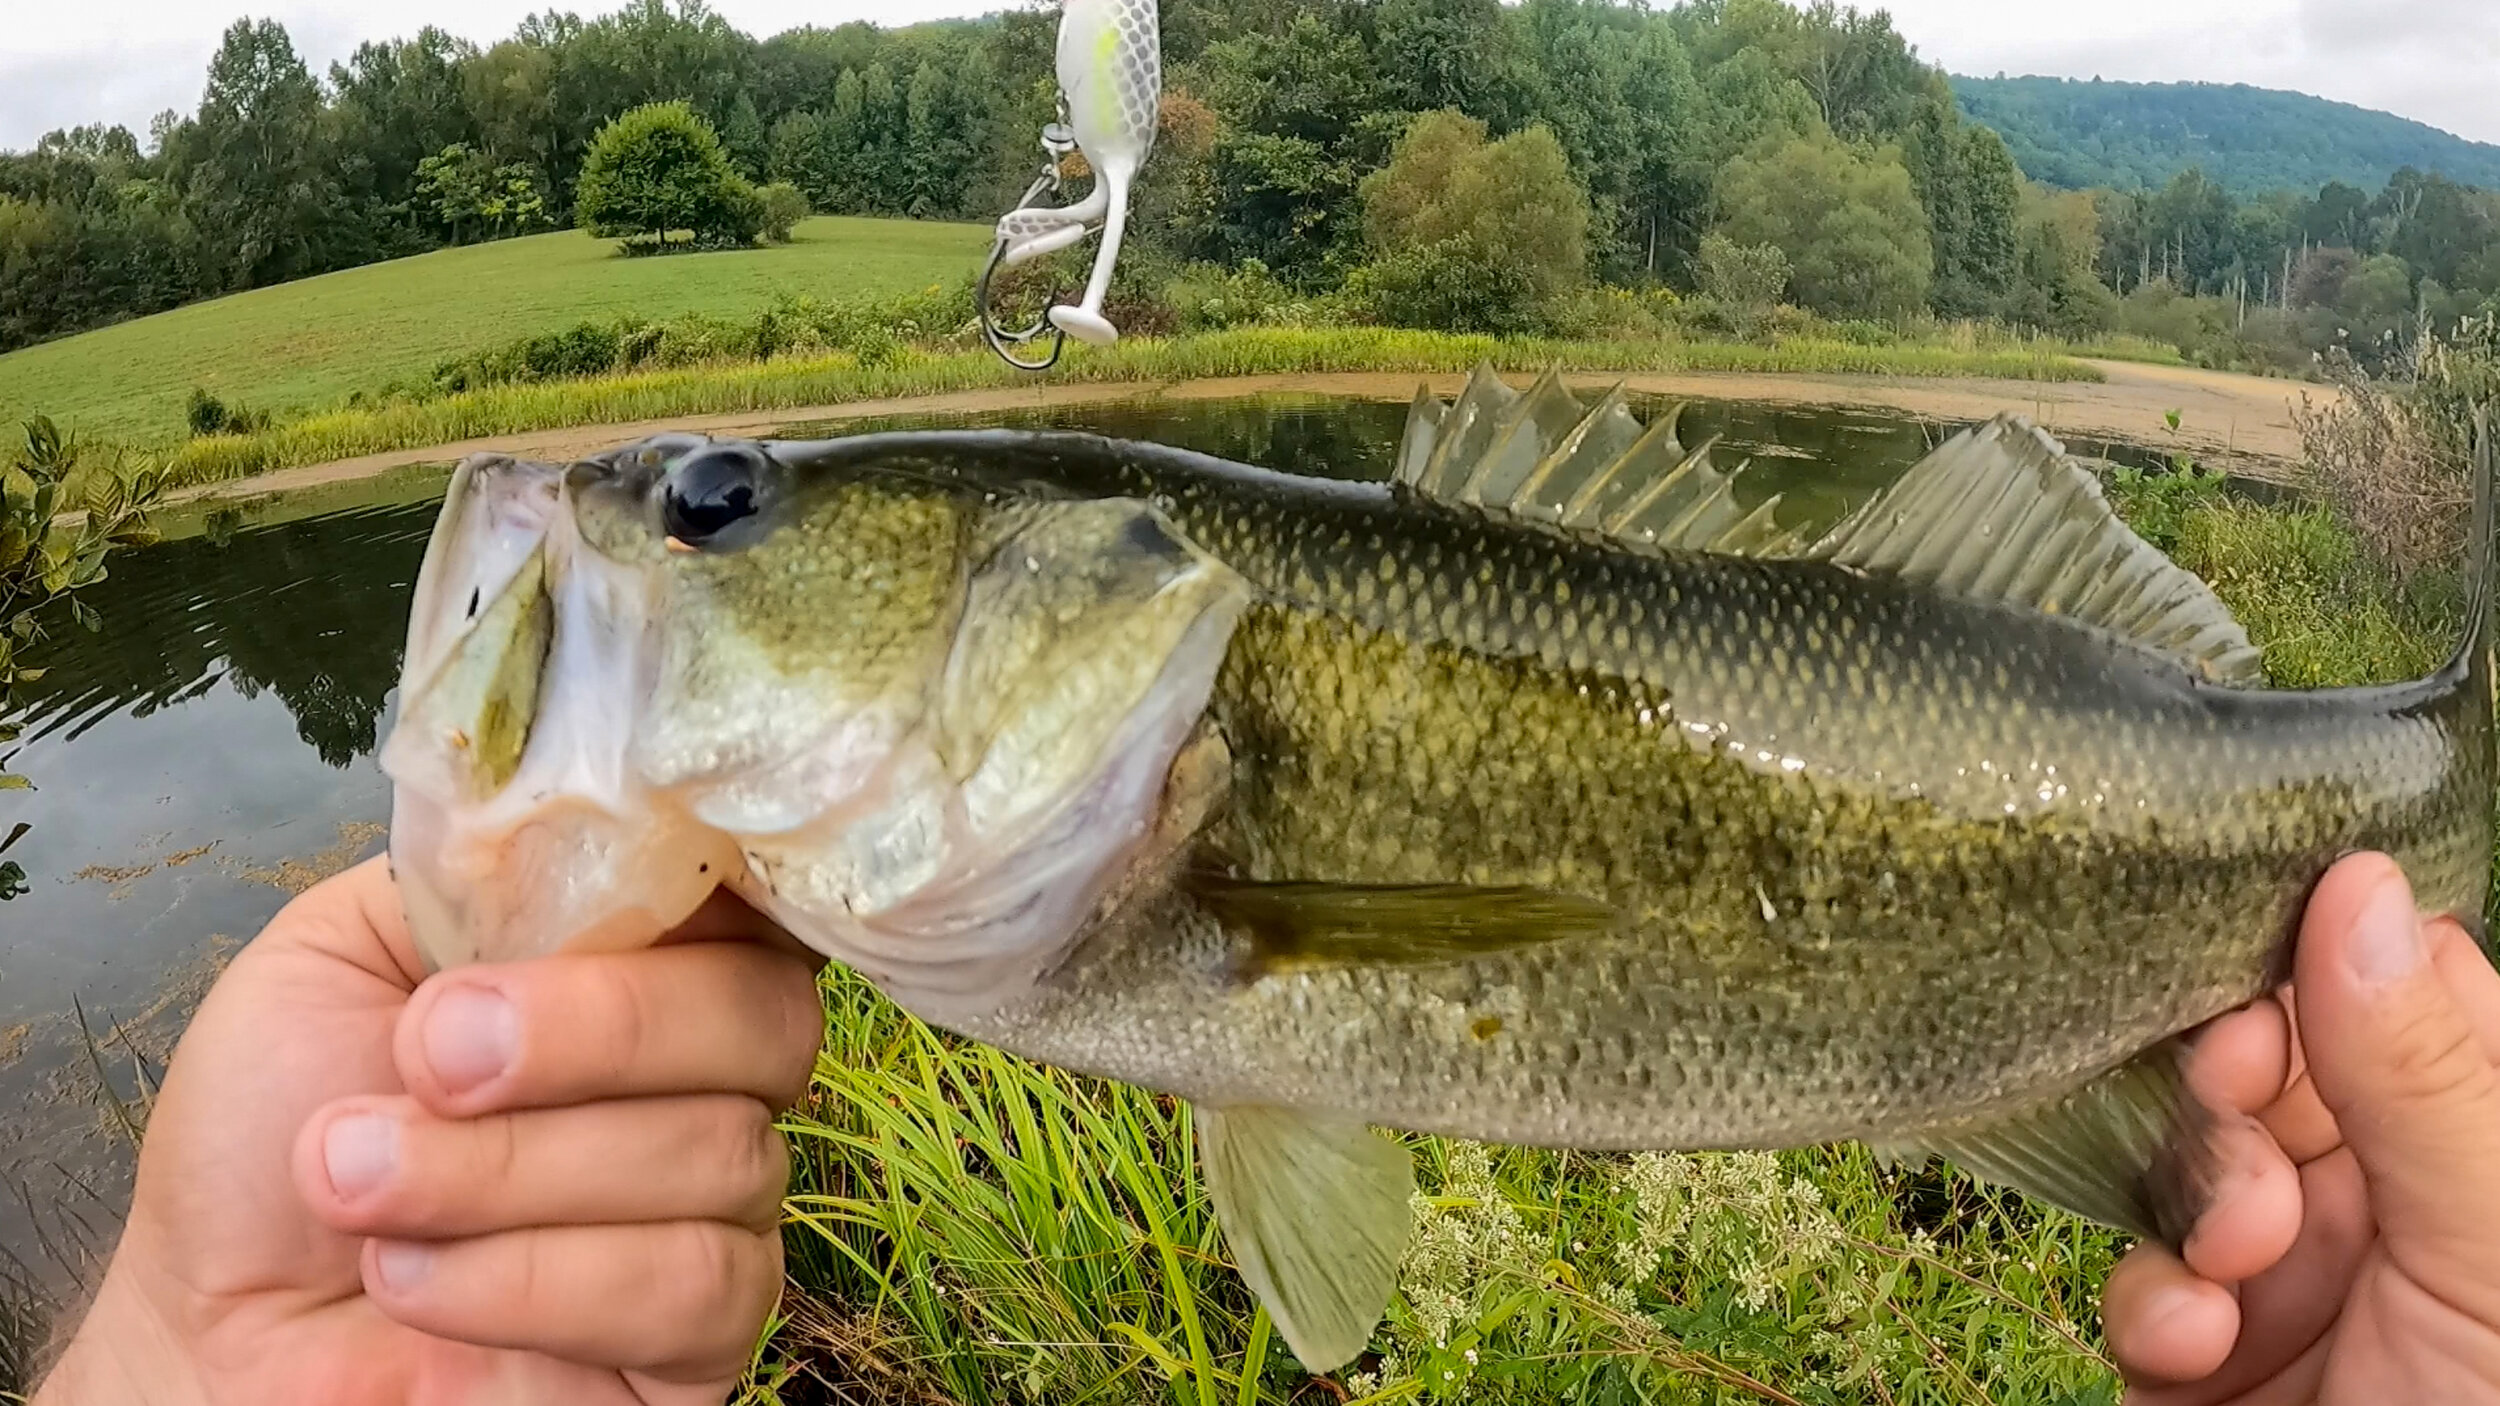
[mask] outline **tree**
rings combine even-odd
[[[765,211],[753,187],[733,170],[717,133],[684,102],[669,102],[638,108],[611,122],[597,138],[584,165],[578,196],[579,221],[593,235],[666,249],[680,232],[691,235],[691,247],[734,247],[754,244],[763,229]]]
[[[422,205],[449,230],[453,244],[465,243],[465,236],[481,233],[486,221],[486,205],[495,197],[495,171],[490,157],[464,144],[454,144],[419,162],[415,192]]]
[[[211,234],[217,279],[226,288],[261,286],[334,267],[344,213],[336,177],[324,162],[323,96],[280,23],[240,21],[229,29],[209,69],[208,84],[196,119],[179,131],[172,154],[196,227]]]
[[[1719,231],[1740,244],[1776,244],[1791,261],[1795,297],[1809,308],[1837,317],[1900,317],[1923,308],[1933,279],[1934,255],[1925,215],[1896,152],[1866,152],[1822,131],[1812,136],[1771,143],[1731,163],[1718,185]]]
[[[429,26],[411,40],[361,44],[348,63],[331,68],[331,126],[340,152],[343,179],[369,221],[398,227],[411,247],[424,247],[416,235],[426,224],[418,190],[421,164],[450,146],[476,144],[479,135],[466,98],[463,69],[479,58],[476,47]]]
[[[1512,330],[1534,324],[1556,299],[1586,283],[1589,209],[1557,138],[1541,125],[1492,143],[1484,124],[1452,111],[1418,118],[1387,167],[1362,184],[1366,238],[1377,264],[1371,286],[1401,319],[1457,330]]]
[[[1387,101],[1404,111],[1425,112],[1447,109],[1463,111],[1501,129],[1518,121],[1526,101],[1526,58],[1499,0],[1378,0],[1371,13],[1373,53]]]
[[[2110,331],[2119,313],[2118,299],[2097,277],[2101,240],[2099,211],[2088,195],[2033,188],[2024,191],[2017,242],[2017,279],[2003,314],[2018,322],[2071,337],[2086,338]]]
[[[1984,127],[1961,124],[1948,114],[1911,150],[1925,157],[1912,163],[1912,175],[1933,232],[1935,260],[1933,302],[1936,311],[1951,317],[1986,317],[1998,312],[2016,285],[2022,177],[2002,139]]]

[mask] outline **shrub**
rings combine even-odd
[[[593,143],[581,175],[577,207],[580,224],[596,237],[624,239],[630,249],[648,251],[672,248],[681,232],[691,236],[686,247],[742,247],[754,244],[765,228],[765,203],[753,187],[734,170],[717,133],[683,101],[635,108],[609,123]]]
[[[147,517],[162,492],[162,476],[153,469],[124,473],[111,467],[88,475],[83,497],[71,497],[67,487],[80,473],[86,446],[40,415],[26,422],[0,462],[0,792],[30,789],[28,781],[5,771],[10,747],[20,733],[10,721],[13,689],[42,677],[22,662],[25,647],[45,640],[61,613],[90,631],[100,627],[99,616],[75,594],[103,581],[110,552],[155,540]],[[55,530],[55,515],[75,508],[87,514],[77,529]]]
[[[2488,322],[2470,321],[2450,341],[2428,340],[2418,349],[2408,378],[2398,381],[2373,379],[2339,348],[2326,356],[2327,375],[2343,395],[2322,405],[2304,399],[2294,418],[2304,437],[2309,485],[2351,521],[2371,555],[2405,579],[2427,567],[2456,562],[2470,501],[2475,408],[2500,396],[2500,330]]]
[[[194,388],[186,403],[186,420],[192,437],[204,437],[225,434],[250,434],[268,428],[271,418],[268,413],[231,406],[206,388]]]
[[[971,313],[969,289],[943,285],[899,297],[828,304],[804,299],[787,300],[745,320],[690,314],[659,323],[632,318],[578,324],[563,330],[524,337],[443,362],[434,370],[430,387],[438,394],[454,394],[495,385],[540,383],[608,374],[836,351],[853,353],[865,366],[886,367],[899,363],[914,344],[969,345]]]
[[[1377,317],[1401,325],[1456,331],[1518,331],[1542,325],[1552,304],[1585,285],[1591,209],[1558,139],[1541,125],[1491,143],[1485,124],[1453,112],[1437,112],[1416,119],[1388,166],[1363,182],[1364,226],[1373,264],[1358,274],[1362,297]]]
[[[1717,185],[1722,234],[1738,245],[1775,244],[1788,256],[1795,300],[1833,318],[1907,316],[1925,307],[1934,273],[1933,241],[1928,219],[1900,157],[1890,149],[1869,153],[1827,133],[1766,143],[1728,165]]]
[[[1767,309],[1782,302],[1793,272],[1787,254],[1774,244],[1742,245],[1723,234],[1712,234],[1701,242],[1697,262],[1697,291],[1726,307]]]
[[[1355,272],[1347,291],[1380,322],[1394,326],[1444,331],[1507,334],[1534,331],[1543,325],[1545,309],[1533,272],[1509,251],[1487,246],[1469,236],[1390,254]]]
[[[1226,330],[1249,326],[1311,326],[1326,320],[1320,305],[1289,287],[1261,262],[1253,258],[1230,270],[1203,264],[1183,270],[1165,283],[1162,296],[1177,330],[1189,333]]]
[[[777,182],[761,188],[757,193],[763,208],[762,236],[769,243],[791,243],[796,225],[813,213],[808,199],[798,187],[788,182]]]

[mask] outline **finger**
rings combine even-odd
[[[2189,1087],[2205,1105],[2218,1110],[2254,1115],[2278,1099],[2289,1076],[2291,1052],[2288,1022],[2282,1005],[2272,1000],[2263,1000],[2213,1021],[2195,1036],[2187,1067]]]
[[[763,1104],[743,1096],[717,1095],[644,1099],[454,1121],[437,1120],[410,1098],[352,1099],[323,1110],[306,1127],[295,1149],[295,1178],[308,1208],[331,1229],[358,1236],[421,1240],[464,1238],[530,1227],[717,1220],[760,1233],[777,1227],[789,1169],[787,1147]]]
[[[426,974],[411,938],[387,857],[375,857],[322,882],[296,897],[267,928],[268,946],[307,951],[348,962],[403,992],[413,991]]]
[[[2300,1233],[2303,1209],[2298,1171],[2264,1128],[2252,1118],[2237,1114],[2214,1131],[2212,1140],[2223,1169],[2207,1207],[2183,1246],[2183,1257],[2198,1275],[2220,1284],[2236,1284],[2255,1277],[2274,1267],[2292,1247]]]
[[[2193,1387],[2130,1392],[2129,1406],[2198,1406],[2221,1401],[2243,1406],[2277,1402],[2281,1406],[2314,1401],[2330,1330],[2342,1312],[2374,1234],[2358,1165],[2347,1151],[2321,1159],[2301,1171],[2303,1214],[2299,1239],[2272,1272],[2237,1287],[2240,1339],[2220,1369],[2194,1381]]]
[[[2429,925],[2433,964],[2442,982],[2463,1009],[2487,1058],[2500,1065],[2500,973],[2478,943],[2452,919],[2440,918]]]
[[[2500,1079],[2466,1004],[2451,994],[2430,952],[2430,939],[2403,874],[2385,857],[2367,856],[2347,863],[2367,876],[2368,884],[2348,883],[2313,900],[2296,963],[2300,1010],[2312,1077],[2361,1165],[2388,1251],[2411,1276],[2485,1322],[2500,1323],[2500,1287],[2491,1284],[2487,1266],[2500,1259],[2500,1203],[2455,1192],[2500,1165]]]
[[[483,1347],[539,1352],[565,1361],[688,1382],[732,1376],[745,1364],[781,1288],[781,1244],[778,1234],[757,1235],[711,1220],[652,1225],[537,1229],[441,1244],[369,1240],[361,1265],[366,1292],[382,1313],[421,1333]]]
[[[2273,1001],[2263,1001],[2214,1021],[2196,1034],[2184,1069],[2190,1094],[2219,1117],[2213,1140],[2222,1172],[2184,1248],[2187,1264],[2205,1278],[2225,1285],[2250,1278],[2271,1267],[2290,1247],[2299,1230],[2300,1204],[2296,1170],[2253,1114],[2267,1105],[2283,1087],[2289,1059],[2289,1035],[2282,1009]]]
[[[2199,1382],[2216,1372],[2231,1354],[2242,1324],[2240,1305],[2229,1290],[2196,1274],[2186,1263],[2159,1246],[2146,1246],[2131,1253],[2111,1274],[2104,1296],[2104,1326],[2111,1353],[2128,1379],[2136,1383]]]
[[[788,955],[814,970],[821,970],[827,959],[806,946],[773,919],[759,911],[733,891],[725,887],[716,890],[694,914],[655,946],[681,946],[723,942],[751,942]]]
[[[812,969],[791,956],[748,943],[711,943],[622,954],[562,956],[504,966],[462,969],[430,980],[412,999],[397,1028],[394,1056],[409,1091],[440,1117],[467,1118],[494,1112],[683,1093],[739,1093],[782,1108],[805,1092],[825,1022]]]

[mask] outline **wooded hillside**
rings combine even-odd
[[[2329,182],[2376,189],[2407,166],[2469,185],[2500,187],[2500,146],[2473,142],[2403,117],[2293,92],[2221,84],[2151,84],[2030,77],[1953,79],[1964,113],[2001,133],[2030,178],[2066,189],[2158,187],[2193,167],[2238,196],[2255,196],[2282,190],[2311,191]]]

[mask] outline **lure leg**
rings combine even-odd
[[[1108,211],[1104,237],[1082,305],[1054,307],[1050,315],[1052,323],[1077,340],[1095,345],[1110,345],[1119,339],[1118,329],[1104,316],[1103,310],[1118,263],[1130,211],[1132,173],[1123,168],[1108,167],[1102,171],[1098,195],[1108,195]]]

